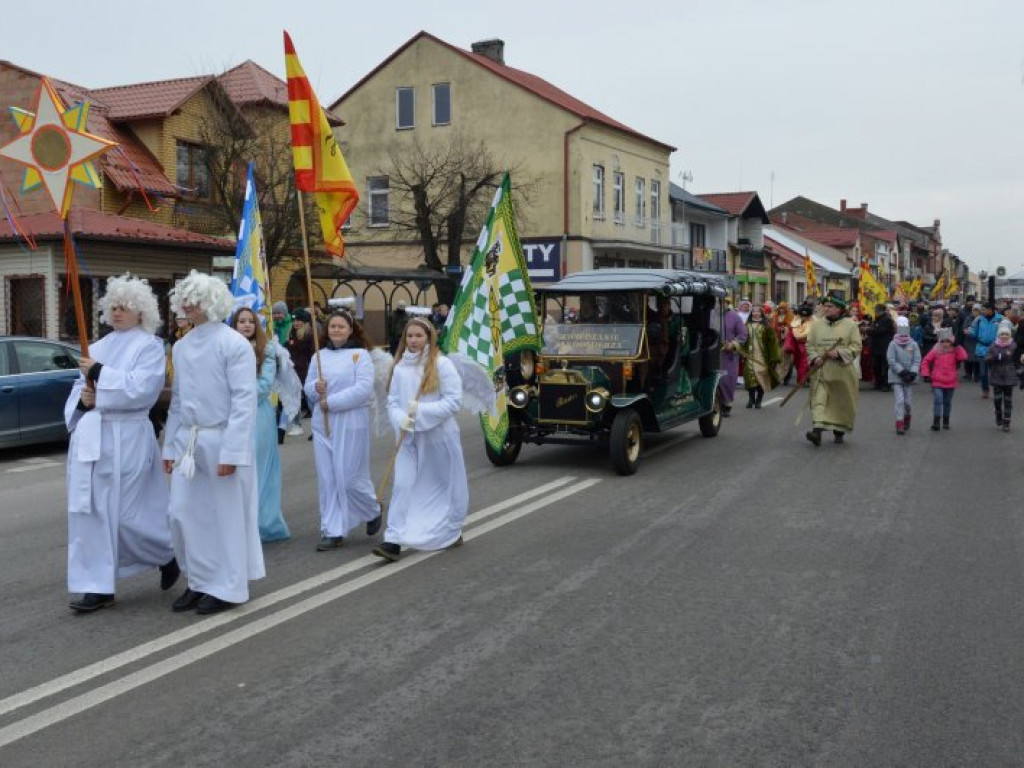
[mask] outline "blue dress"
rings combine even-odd
[[[258,526],[261,541],[272,541],[290,538],[290,533],[281,509],[282,488],[280,456],[278,451],[276,410],[269,400],[276,375],[277,363],[272,345],[268,345],[258,379],[258,397],[256,433],[256,471],[259,500]]]

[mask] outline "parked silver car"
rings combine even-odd
[[[68,344],[39,338],[12,336],[0,336],[0,448],[23,446],[39,443],[66,440],[68,436],[64,420],[64,406],[78,373],[79,352]]]

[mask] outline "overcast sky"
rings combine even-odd
[[[673,181],[692,173],[687,189],[697,193],[756,190],[767,208],[800,194],[837,208],[841,197],[885,217],[927,226],[941,219],[944,245],[977,269],[1024,269],[1024,3],[1019,0],[677,0],[562,2],[527,0],[512,3],[412,0],[359,3],[181,0],[175,2],[52,0],[46,3],[4,1],[0,58],[90,88],[219,72],[249,58],[283,78],[282,28],[289,31],[321,101],[328,104],[422,28],[460,48],[494,36],[505,40],[505,63],[536,74],[635,129],[678,148],[672,157]]]

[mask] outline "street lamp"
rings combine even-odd
[[[977,273],[979,277],[982,282],[981,289],[981,294],[982,302],[986,301],[985,292],[985,282],[988,275],[987,270],[981,270]]]
[[[853,266],[850,271],[851,281],[851,293],[850,302],[859,301],[859,280],[861,267],[859,263]],[[863,312],[865,308],[861,307],[861,312]]]

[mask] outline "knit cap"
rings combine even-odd
[[[283,301],[275,301],[272,306],[272,312],[287,315],[288,311],[287,304]]]
[[[896,320],[896,328],[898,333],[907,333],[909,330],[909,319],[903,316],[899,316]]]
[[[951,328],[939,328],[937,335],[937,341],[949,340],[953,340],[953,332]]]
[[[1011,323],[1004,320],[999,324],[998,329],[998,334],[996,335],[1002,336],[1004,335],[1009,336],[1013,336],[1013,328]]]

